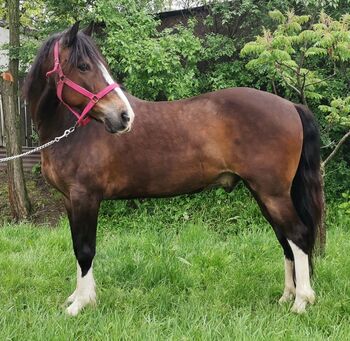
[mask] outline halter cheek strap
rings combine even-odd
[[[58,98],[77,118],[77,124],[83,126],[84,126],[90,122],[91,118],[87,116],[89,112],[100,99],[119,86],[116,82],[109,85],[105,88],[96,94],[94,94],[67,78],[64,74],[62,68],[60,64],[59,55],[59,41],[56,41],[54,48],[54,68],[46,73],[47,78],[48,77],[56,73],[58,74],[58,79],[56,89],[56,93]],[[77,92],[90,99],[90,100],[81,113],[79,113],[76,111],[63,100],[62,95],[64,85],[66,85]]]

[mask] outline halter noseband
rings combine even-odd
[[[116,82],[109,85],[105,88],[96,94],[94,94],[67,78],[64,74],[60,63],[59,56],[59,41],[56,41],[54,48],[54,68],[46,73],[47,78],[56,72],[58,74],[58,78],[56,91],[58,99],[78,118],[77,124],[83,126],[84,126],[90,122],[91,118],[87,116],[89,112],[98,101],[114,89],[120,86]],[[85,107],[81,113],[77,112],[65,102],[63,101],[62,96],[63,88],[65,84],[77,92],[90,99],[89,103]]]

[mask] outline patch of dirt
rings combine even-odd
[[[30,172],[25,172],[25,176],[28,193],[32,206],[32,213],[29,221],[34,223],[36,225],[47,225],[55,227],[62,216],[65,212],[63,201],[61,194],[59,193],[48,184],[40,174],[33,174]],[[0,224],[3,222],[12,220],[11,210],[8,197],[8,177],[6,171],[0,171]]]

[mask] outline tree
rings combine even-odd
[[[13,155],[21,153],[21,144],[20,135],[18,97],[18,76],[19,62],[18,55],[20,43],[19,36],[19,0],[8,0],[8,11],[10,38],[9,44],[10,50],[9,70],[0,82],[4,114],[5,128],[6,147],[8,155]],[[23,169],[22,160],[18,159],[8,162],[7,166],[8,176],[8,180],[9,198],[14,219],[18,220],[27,218],[30,213],[31,207],[26,188]]]
[[[262,35],[257,37],[255,41],[247,43],[241,51],[241,56],[254,57],[247,63],[247,68],[266,75],[271,83],[271,87],[277,95],[280,89],[292,99],[296,98],[307,106],[310,100],[319,111],[329,113],[324,119],[328,131],[334,130],[343,131],[343,135],[336,134],[338,140],[329,145],[334,145],[334,149],[326,158],[323,164],[324,167],[334,156],[341,146],[350,135],[350,112],[349,97],[342,99],[338,93],[329,93],[329,89],[333,83],[344,77],[343,93],[347,93],[347,88],[350,81],[347,77],[350,58],[350,14],[344,14],[339,21],[333,19],[321,11],[318,22],[309,24],[310,15],[297,16],[293,11],[288,11],[285,15],[276,9],[269,14],[278,24],[276,29],[272,31],[264,28]],[[327,101],[330,97],[329,103],[320,105],[320,101]],[[303,24],[308,24],[310,26],[303,29]]]
[[[328,163],[336,154],[340,148],[347,140],[350,136],[350,96],[343,98],[339,98],[333,99],[329,105],[320,105],[318,109],[328,114],[325,119],[329,122],[330,129],[335,129],[341,132],[341,138],[336,142],[332,141],[331,144],[334,145],[334,148],[330,154],[326,158],[323,162],[323,167],[325,167]]]

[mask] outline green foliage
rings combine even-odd
[[[272,31],[264,28],[263,33],[253,41],[246,44],[241,51],[241,56],[252,58],[247,64],[247,68],[254,71],[264,69],[267,77],[278,85],[283,87],[285,91],[292,90],[304,104],[309,99],[313,102],[318,102],[324,97],[323,90],[328,84],[327,78],[337,71],[337,62],[344,62],[350,59],[350,36],[348,15],[344,15],[339,21],[334,20],[323,12],[321,12],[318,23],[305,25],[309,23],[310,16],[304,15],[296,15],[293,10],[283,14],[276,10],[269,13],[271,18],[278,23],[277,28]],[[333,70],[319,67],[326,62],[333,66]]]
[[[342,195],[345,200],[343,203],[339,204],[339,208],[345,212],[346,214],[350,215],[350,192],[348,191],[342,194]]]
[[[129,3],[118,13],[110,10],[116,2],[112,1],[99,0],[96,5],[97,19],[104,22],[106,26],[103,38],[106,43],[102,45],[102,49],[113,72],[118,75],[133,94],[146,99],[173,99],[187,97],[198,93],[197,64],[200,59],[202,49],[201,40],[194,35],[193,30],[195,22],[190,20],[188,27],[181,26],[161,32],[157,31],[158,22],[147,11]]]
[[[349,189],[350,169],[349,165],[345,158],[343,153],[339,153],[335,158],[331,160],[327,168],[324,179],[325,185],[326,203],[333,201],[341,202],[345,200],[341,195]]]
[[[220,34],[209,33],[205,37],[203,43],[202,60],[208,60],[217,62],[224,58],[229,58],[233,56],[236,50],[235,48],[235,44],[233,39],[227,36]]]
[[[148,221],[156,230],[161,231],[171,226],[177,229],[189,223],[196,223],[205,221],[206,225],[217,232],[220,236],[227,236],[232,233],[236,234],[243,231],[260,230],[264,230],[269,227],[266,223],[256,203],[243,186],[239,186],[234,192],[228,193],[221,189],[204,192],[200,194],[183,196],[161,200],[158,199],[125,201],[113,201],[103,202],[99,219],[102,224],[117,224],[132,229],[142,226]],[[246,198],[241,201],[240,198]]]
[[[0,0],[0,18],[6,18],[7,15],[7,11],[6,0]]]
[[[238,61],[218,63],[213,66],[213,67],[208,73],[203,76],[203,85],[205,84],[205,89],[215,90],[229,88],[229,87],[246,86],[251,82],[248,72],[244,72],[244,63]]]
[[[35,175],[40,176],[41,174],[41,163],[37,163],[32,167],[31,171],[33,175]]]
[[[326,113],[326,119],[332,129],[350,129],[350,95],[349,97],[333,99],[329,105],[320,105],[319,108],[322,112]]]

